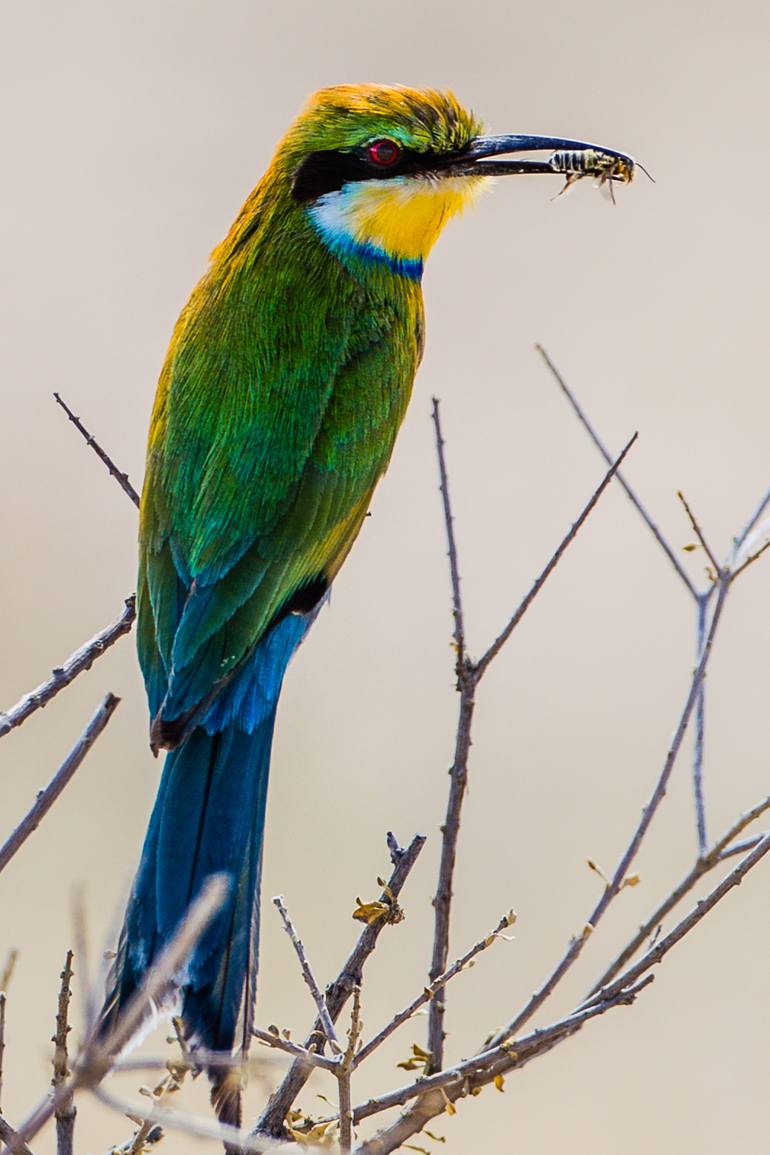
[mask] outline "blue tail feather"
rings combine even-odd
[[[168,943],[207,877],[222,872],[232,881],[225,902],[197,944],[180,981],[182,999],[181,1014],[187,1036],[208,1050],[229,1051],[234,1047],[245,983],[251,992],[256,977],[259,883],[270,754],[275,714],[274,710],[251,734],[229,726],[226,731],[210,735],[200,728],[168,756],[125,919],[104,1025],[105,1030],[143,980],[146,971]]]
[[[178,981],[182,1020],[187,1037],[207,1050],[230,1052],[237,1043],[248,1047],[256,986],[261,862],[271,747],[277,705],[286,666],[318,612],[288,616],[277,623],[181,744],[168,753],[124,922],[101,1025],[103,1033],[109,1030],[177,929],[208,876],[225,873],[231,886],[223,905],[197,944]],[[236,1122],[230,1093],[212,1069],[213,1095],[222,1117]]]

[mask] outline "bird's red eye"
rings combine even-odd
[[[367,151],[368,158],[371,162],[379,167],[389,167],[396,163],[400,155],[400,150],[398,145],[393,141],[389,139],[381,139],[368,144]]]

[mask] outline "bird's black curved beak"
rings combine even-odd
[[[565,172],[559,153],[584,154],[588,157],[602,157],[616,161],[617,177],[608,174],[609,179],[629,180],[636,164],[632,158],[616,150],[587,142],[567,138],[522,134],[476,137],[467,148],[452,160],[452,170],[458,174],[501,175],[527,173]],[[545,160],[527,159],[497,159],[517,154],[549,150],[552,156]],[[590,164],[586,162],[586,173],[590,172]]]

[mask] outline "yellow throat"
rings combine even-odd
[[[446,222],[472,202],[488,179],[481,176],[461,176],[457,177],[415,179],[410,177],[363,181],[347,185],[340,190],[321,196],[311,210],[311,215],[325,239],[334,247],[340,246],[380,254],[391,261],[422,262],[427,256]]]

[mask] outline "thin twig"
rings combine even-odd
[[[734,540],[733,556],[737,555],[749,535],[756,526],[765,511],[770,503],[770,488],[762,498],[742,530]]]
[[[732,854],[736,852],[736,847],[732,846],[733,840],[758,818],[770,809],[770,796],[767,796],[740,815],[714,845],[709,856],[718,859],[723,857],[726,852]]]
[[[441,975],[427,987],[406,1007],[392,1018],[390,1022],[376,1035],[360,1049],[355,1058],[355,1067],[359,1066],[396,1030],[428,1002],[441,993],[443,987],[458,974],[472,963],[476,956],[492,945],[501,935],[503,930],[513,925],[516,915],[511,911],[500,919],[495,928],[487,935],[474,944],[464,955],[459,958]]]
[[[342,1051],[328,1009],[324,996],[321,992],[308,961],[303,944],[298,935],[286,908],[282,896],[275,896],[273,902],[280,914],[286,931],[290,938],[299,962],[304,980],[309,989],[317,1007],[319,1017],[326,1037],[332,1050],[339,1055]]]
[[[186,1058],[174,1062],[175,1067],[183,1067],[195,1074],[200,1072],[203,1067],[225,1069],[247,1072],[264,1070],[267,1065],[266,1056],[246,1056],[240,1051],[233,1054],[196,1048],[193,1052],[188,1051]],[[167,1056],[147,1055],[136,1058],[117,1059],[111,1066],[111,1072],[123,1074],[129,1072],[163,1070],[168,1069],[169,1060]],[[337,1065],[335,1060],[327,1060],[333,1068]],[[284,1050],[281,1046],[276,1050]]]
[[[336,1021],[356,985],[361,984],[364,965],[374,950],[384,927],[396,920],[397,907],[392,918],[383,917],[366,925],[335,980],[325,990],[326,1003],[331,1019]],[[308,1078],[311,1069],[303,1060],[296,1060],[282,1082],[268,1102],[253,1132],[277,1138],[283,1134],[285,1117]],[[424,835],[415,835],[407,848],[401,848],[390,832],[387,840],[393,866],[393,870],[380,899],[382,905],[395,904],[412,869],[425,843]],[[305,1042],[305,1047],[324,1047],[320,1021],[316,1020]]]
[[[73,890],[71,904],[71,914],[73,930],[74,951],[79,963],[79,969],[83,1024],[82,1029],[82,1038],[88,1038],[95,1030],[101,1004],[99,1000],[102,984],[98,981],[92,983],[89,961],[89,941],[85,898],[82,886],[76,886]]]
[[[350,1028],[349,1028],[347,1045],[338,1067],[339,1110],[340,1150],[344,1155],[348,1155],[352,1148],[353,1134],[352,1102],[351,1093],[351,1078],[354,1067],[354,1058],[363,1025],[360,1014],[360,986],[355,986],[353,990],[353,999]]]
[[[4,1117],[0,1114],[0,1139],[7,1146],[5,1146],[3,1155],[8,1151],[12,1155],[32,1155],[30,1149],[21,1137],[18,1132],[14,1130]]]
[[[757,550],[753,553],[735,570],[730,575],[730,580],[732,581],[745,571],[750,566],[760,558],[770,547],[770,539]]]
[[[649,975],[644,981],[599,1004],[581,1008],[548,1026],[535,1030],[528,1035],[488,1049],[435,1074],[419,1078],[404,1086],[361,1104],[354,1109],[353,1119],[356,1124],[369,1117],[440,1090],[445,1093],[432,1115],[442,1113],[446,1103],[468,1093],[471,1088],[486,1086],[502,1070],[516,1069],[574,1033],[586,1023],[619,1006],[630,1005],[636,997],[653,979]],[[356,1148],[356,1155],[371,1151],[365,1143]],[[371,1147],[372,1152],[379,1151],[379,1147]],[[382,1150],[395,1150],[392,1146]]]
[[[626,456],[638,438],[638,433],[634,433],[616,459],[610,463],[610,467],[584,507],[577,519],[565,535],[543,570],[533,583],[531,587],[502,631],[475,665],[476,683],[480,680],[488,667],[508,640],[515,629],[570,545],[577,535],[612,479],[618,476],[618,471]]]
[[[695,735],[693,757],[693,789],[696,817],[696,825],[698,845],[698,852],[701,857],[706,853],[708,844],[703,783],[703,775],[705,740],[705,678],[698,687],[695,712]],[[697,603],[696,650],[696,662],[700,657],[706,636],[707,622],[707,612],[710,596],[710,592],[699,595]]]
[[[452,609],[454,624],[454,640],[458,678],[462,677],[466,659],[466,648],[463,611],[457,550],[454,532],[454,519],[449,495],[448,478],[444,451],[445,447],[440,419],[440,401],[435,395],[432,399],[432,420],[434,425],[440,482],[439,489],[441,493],[448,550],[452,596]]]
[[[119,1096],[112,1090],[107,1090],[101,1086],[97,1086],[92,1089],[96,1099],[112,1109],[133,1118],[145,1119],[151,1116],[154,1124],[200,1138],[218,1140],[224,1143],[229,1150],[242,1152],[246,1155],[265,1155],[269,1151],[275,1150],[274,1144],[267,1145],[243,1131],[229,1125],[187,1115],[156,1103],[149,1110],[141,1105]]]
[[[691,869],[672,890],[638,929],[623,949],[594,984],[587,997],[591,998],[608,985],[649,938],[662,921],[694,887],[701,878],[726,858],[754,848],[764,836],[757,836],[740,844],[732,845],[734,839],[750,824],[770,809],[770,795],[758,803],[739,817],[705,855],[698,858]]]
[[[63,969],[60,975],[61,982],[58,999],[56,1021],[56,1030],[52,1040],[54,1044],[52,1085],[55,1094],[63,1086],[70,1074],[67,1036],[71,1029],[68,1022],[69,1007],[71,994],[73,951],[68,949]],[[71,1093],[59,1101],[55,1111],[57,1143],[57,1155],[72,1155],[75,1120],[77,1111]]]
[[[740,842],[721,851],[718,857],[718,861],[722,862],[728,859],[744,853],[757,845],[765,836],[766,831],[761,834],[745,839]]]
[[[335,1073],[340,1061],[326,1057],[271,1031],[266,1031],[253,1026],[251,1035],[269,1047],[280,1050],[300,1060],[309,1066],[313,1066]],[[195,1056],[199,1061],[203,1062],[196,1051]]]
[[[458,687],[460,698],[454,758],[450,773],[450,787],[446,813],[442,829],[442,846],[438,882],[434,900],[434,934],[429,978],[432,984],[446,970],[449,956],[449,935],[453,881],[463,801],[466,790],[476,687],[491,663],[509,639],[569,546],[574,540],[637,438],[636,432],[601,480],[575,522],[565,536],[505,627],[476,664],[466,660],[458,669]],[[443,1062],[445,999],[435,997],[430,1003],[428,1027],[428,1049],[431,1054],[431,1071],[439,1070]],[[452,516],[448,501],[448,491],[444,489],[447,533],[452,524]],[[456,567],[456,552],[453,539],[449,551]]]
[[[5,1031],[6,1009],[7,996],[5,991],[0,990],[0,1113],[2,1113],[3,1070],[3,1065],[5,1045]]]
[[[678,559],[673,549],[635,492],[627,482],[622,474],[618,474],[617,480],[651,532],[685,586],[693,598],[698,598],[698,591]],[[546,351],[539,343],[535,347],[594,444],[608,463],[612,462],[612,456],[602,441],[571,390]]]
[[[449,952],[449,935],[453,881],[463,801],[467,782],[473,716],[475,707],[475,680],[471,679],[460,682],[460,698],[454,757],[450,772],[450,786],[445,820],[441,828],[442,846],[437,887],[433,901],[434,911],[434,935],[429,979],[432,984],[446,971]],[[428,1050],[431,1055],[431,1071],[440,1070],[443,1058],[445,1001],[442,997],[432,999],[429,1007],[428,1030]]]
[[[98,633],[69,657],[62,666],[54,670],[51,677],[22,698],[7,712],[0,712],[0,738],[22,723],[35,711],[45,706],[80,674],[90,669],[93,662],[121,637],[131,631],[135,618],[135,598],[132,594],[126,601],[124,610],[116,621]]]
[[[531,997],[514,1019],[495,1036],[497,1040],[515,1035],[543,1004],[580,955],[585,944],[613,900],[621,890],[632,863],[666,792],[671,773],[680,750],[697,697],[698,688],[705,674],[730,583],[723,582],[720,586],[709,630],[700,659],[691,679],[689,690],[659,777],[635,831],[611,879],[584,925],[584,930],[571,940],[564,955],[545,981]]]
[[[719,579],[723,576],[722,567],[716,558],[707,541],[699,523],[687,501],[682,491],[677,491],[677,496],[683,506],[694,533],[707,556],[711,564],[713,571],[712,581]]]
[[[571,1035],[585,1023],[584,1012],[600,1008],[602,1013],[616,1005],[615,998],[630,1004],[654,976],[641,977],[698,924],[731,889],[739,884],[746,875],[770,850],[770,832],[756,847],[666,938],[660,941],[633,967],[628,970],[614,983],[597,994],[596,998],[551,1027],[524,1038],[505,1040],[497,1047],[474,1056],[481,1069],[472,1070],[473,1060],[467,1060],[448,1071],[429,1077],[362,1105],[353,1112],[355,1121],[417,1097],[418,1103],[368,1141],[356,1148],[355,1155],[387,1155],[424,1127],[430,1119],[444,1110],[447,1103],[488,1083],[505,1072],[521,1068],[525,1063]],[[433,1090],[439,1090],[443,1098],[436,1094],[429,1098]],[[495,1054],[499,1051],[503,1052],[498,1062]],[[467,1071],[466,1078],[457,1078]]]
[[[18,958],[19,953],[17,948],[13,947],[8,951],[2,971],[0,974],[0,989],[7,994],[10,983]]]
[[[5,868],[56,801],[72,778],[87,754],[108,723],[120,700],[116,695],[108,693],[76,744],[46,788],[39,793],[33,806],[9,837],[0,849],[0,872]]]
[[[110,475],[117,481],[121,488],[138,509],[140,503],[139,495],[130,483],[127,473],[120,471],[106,452],[84,426],[81,421],[70,409],[61,397],[57,391],[52,394],[56,402],[64,411],[70,420],[85,439],[86,443],[96,454],[106,467]]]
[[[142,1155],[146,1148],[160,1141],[164,1134],[157,1120],[158,1111],[168,1098],[180,1090],[188,1073],[192,1068],[187,1059],[187,1048],[182,1037],[180,1044],[182,1051],[182,1061],[167,1060],[166,1065],[166,1076],[151,1090],[145,1088],[141,1091],[152,1099],[153,1107],[146,1118],[142,1119],[132,1139],[120,1150],[127,1155]],[[181,1038],[177,1031],[177,1039]]]
[[[0,1116],[2,1112],[3,1068],[5,1045],[5,1033],[7,994],[8,988],[18,955],[17,948],[10,948],[0,978]]]
[[[62,1101],[80,1089],[95,1090],[113,1066],[118,1055],[132,1039],[146,1018],[151,1006],[162,1006],[197,942],[220,907],[227,891],[228,883],[226,876],[218,875],[208,878],[171,941],[148,972],[141,987],[131,999],[112,1030],[104,1037],[93,1037],[88,1040],[73,1064],[73,1074],[53,1096],[47,1095],[17,1131],[23,1140],[31,1139],[49,1121]]]
[[[739,885],[747,874],[770,850],[770,831],[756,845],[721,881],[706,897],[698,901],[690,913],[675,926],[669,934],[657,941],[638,962],[626,969],[616,980],[590,996],[587,1006],[613,998],[618,991],[634,982],[653,966],[659,963],[671,949],[697,925],[730,890]]]
[[[142,1155],[145,1151],[161,1141],[165,1137],[165,1133],[160,1125],[156,1123],[149,1126],[143,1136],[141,1148],[137,1151],[135,1144],[136,1137],[144,1130],[146,1124],[142,1124],[133,1137],[128,1141],[120,1145],[112,1145],[106,1155]]]

